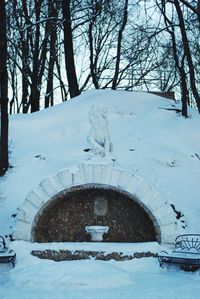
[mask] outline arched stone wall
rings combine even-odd
[[[103,236],[105,242],[143,242],[160,241],[160,232],[158,223],[152,213],[136,198],[124,191],[108,185],[96,184],[87,184],[69,188],[52,197],[38,212],[35,217],[32,227],[31,238],[33,242],[65,242],[90,241],[90,235],[86,233],[85,226],[92,225],[109,226],[109,232]]]
[[[57,194],[72,187],[91,184],[105,185],[127,193],[128,194],[132,195],[150,216],[154,222],[157,231],[160,235],[159,239],[162,244],[172,244],[177,234],[177,227],[175,213],[164,196],[147,181],[125,170],[117,168],[112,161],[103,160],[91,160],[81,163],[76,170],[65,169],[56,174],[44,179],[37,187],[30,191],[20,208],[17,216],[13,234],[13,238],[21,240],[32,240],[32,228],[35,222],[35,218],[38,212]]]

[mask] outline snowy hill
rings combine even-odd
[[[12,232],[13,215],[24,200],[28,192],[45,178],[67,167],[73,167],[88,158],[89,153],[83,150],[88,149],[87,138],[90,128],[88,117],[88,112],[92,105],[102,106],[108,109],[109,130],[113,147],[113,155],[118,165],[147,180],[164,194],[170,204],[173,204],[176,210],[184,214],[182,226],[186,227],[184,232],[199,233],[200,221],[199,189],[200,169],[200,136],[199,132],[200,120],[198,113],[193,109],[189,110],[190,118],[185,119],[174,111],[165,109],[180,108],[179,105],[168,99],[145,93],[131,92],[105,91],[90,91],[72,100],[33,114],[23,115],[10,115],[10,162],[12,167],[0,181],[0,234],[8,234]]]

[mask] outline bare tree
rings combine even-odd
[[[52,94],[53,96],[53,79],[54,75],[53,71],[56,58],[56,48],[58,13],[61,10],[56,5],[57,1],[51,0],[33,0],[35,1],[25,0],[21,1],[17,0],[11,0],[9,3],[11,12],[11,16],[9,16],[10,24],[9,29],[9,72],[13,72],[12,64],[18,69],[17,79],[12,81],[13,90],[14,88],[15,84],[13,83],[17,80],[22,87],[21,94],[21,102],[15,96],[13,100],[17,101],[17,113],[21,110],[24,114],[29,111],[34,112],[40,110],[41,103],[40,103],[42,91],[46,84],[46,106],[48,101],[53,101]],[[47,80],[44,80],[45,75],[47,75]],[[47,60],[49,57],[49,64]],[[13,95],[15,94],[14,90]]]
[[[170,34],[171,38],[171,43],[173,54],[175,66],[178,71],[180,78],[181,95],[182,109],[182,115],[186,117],[188,116],[187,107],[187,106],[189,102],[189,93],[187,80],[187,76],[185,66],[185,53],[179,50],[181,48],[176,44],[178,43],[175,32],[175,26],[172,21],[168,18],[166,9],[167,10],[165,1],[162,0],[162,1],[158,3],[158,6],[163,16],[166,27],[166,31]]]
[[[48,65],[47,82],[45,98],[45,108],[49,107],[54,105],[54,86],[53,88],[54,80],[54,68],[56,61],[57,51],[58,51],[56,46],[57,38],[57,21],[58,15],[57,8],[53,0],[48,0],[48,15],[52,20],[50,21],[49,28],[50,33],[49,34],[49,60]]]
[[[72,30],[71,21],[71,0],[62,0],[63,21],[64,31],[64,40],[65,58],[66,70],[69,88],[69,90],[71,98],[72,98],[79,95],[80,93],[77,79],[76,72],[74,57],[73,42]]]
[[[78,95],[84,90],[93,86],[97,88],[153,90],[170,91],[175,88],[182,100],[183,107],[182,111],[183,115],[187,116],[187,105],[194,97],[200,111],[198,87],[200,83],[200,69],[199,24],[200,0],[187,1],[183,0],[171,0],[155,1],[153,6],[153,1],[126,0],[57,0],[11,0],[6,3],[10,7],[8,33],[8,40],[9,46],[8,65],[9,83],[12,91],[10,105],[10,112],[32,112],[37,111],[42,107],[46,108],[54,104],[55,94],[60,93],[59,98],[63,101]],[[167,12],[159,8],[168,7]],[[62,67],[64,59],[66,72]],[[173,17],[170,9],[173,8]]]
[[[122,20],[120,26],[118,35],[117,46],[117,52],[116,57],[115,70],[112,85],[112,89],[116,89],[119,72],[119,69],[121,56],[122,38],[123,32],[127,23],[128,13],[128,0],[125,0],[124,5]]]
[[[195,99],[196,103],[199,112],[200,114],[200,95],[197,89],[196,82],[195,68],[194,67],[193,60],[191,52],[191,48],[190,46],[184,19],[183,13],[180,6],[179,0],[174,0],[174,6],[175,6],[178,17],[180,29],[184,51],[187,61],[189,70],[190,84],[193,95]]]
[[[7,61],[7,47],[6,24],[6,20],[5,1],[3,0],[1,1],[0,2],[0,175],[4,174],[8,168],[9,164],[8,157],[8,84],[7,69],[6,65]]]

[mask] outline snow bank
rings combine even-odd
[[[185,232],[198,233],[200,225],[199,185],[200,171],[200,136],[199,132],[200,120],[198,113],[193,109],[189,110],[190,118],[186,119],[182,117],[174,111],[165,109],[181,108],[171,100],[159,97],[152,94],[133,92],[105,91],[90,91],[70,101],[39,112],[27,115],[10,115],[10,162],[12,167],[4,177],[0,179],[0,234],[7,234],[12,233],[12,226],[17,209],[23,202],[28,192],[41,182],[45,178],[64,168],[73,167],[88,158],[88,153],[83,150],[88,148],[87,138],[90,128],[88,118],[88,111],[92,105],[96,105],[106,107],[108,111],[109,127],[110,134],[114,149],[113,154],[119,166],[130,171],[147,180],[164,194],[171,204],[184,215],[182,219]]]

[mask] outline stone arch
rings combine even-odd
[[[177,226],[175,214],[172,208],[162,193],[156,189],[147,181],[137,176],[126,170],[115,167],[114,162],[103,159],[101,161],[95,160],[91,160],[81,163],[76,170],[66,169],[62,170],[56,174],[45,179],[35,188],[29,193],[19,209],[19,213],[17,215],[13,235],[14,239],[25,240],[32,241],[32,228],[34,227],[36,216],[40,210],[44,208],[56,195],[69,189],[79,186],[85,186],[90,184],[95,185],[108,186],[105,188],[114,188],[132,196],[145,211],[146,211],[153,222],[158,235],[158,240],[163,244],[172,244],[177,234]]]
[[[129,193],[121,189],[109,185],[101,184],[85,184],[71,187],[55,195],[43,205],[34,218],[31,234],[31,240],[34,242],[58,242],[89,241],[90,237],[85,230],[85,225],[108,225],[109,231],[104,237],[105,242],[137,242],[156,241],[160,242],[160,229],[156,219],[149,209],[138,199]],[[94,207],[95,200],[101,198],[106,202],[106,212],[102,215],[95,214]]]

